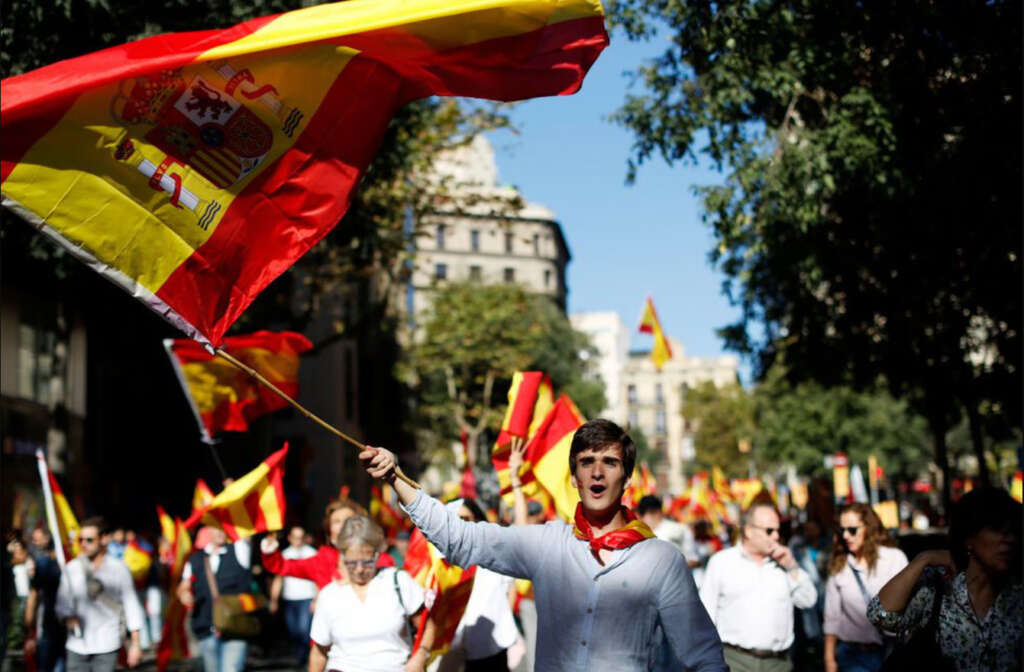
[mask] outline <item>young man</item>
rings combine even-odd
[[[502,574],[530,579],[533,583],[538,613],[537,672],[571,670],[606,671],[650,669],[659,641],[655,633],[661,628],[681,663],[689,670],[726,672],[721,643],[699,599],[684,558],[672,545],[654,538],[653,532],[620,503],[635,461],[635,445],[616,423],[597,419],[578,428],[572,440],[569,457],[572,484],[581,495],[573,527],[557,520],[546,524],[508,527],[464,521],[428,495],[394,478],[395,456],[384,448],[368,448],[359,455],[371,476],[391,481],[412,521],[451,562],[464,567],[476,564]]]
[[[808,574],[799,567],[790,549],[779,542],[780,520],[778,513],[770,502],[755,502],[743,515],[741,522],[742,543],[713,555],[710,559],[700,592],[700,596],[712,620],[719,629],[725,649],[725,658],[732,672],[760,671],[767,672],[787,672],[792,669],[789,651],[794,639],[793,624],[793,607],[804,609],[814,605],[817,596],[815,588]]]
[[[106,551],[110,536],[104,522],[98,518],[89,518],[82,523],[79,535],[81,554],[66,565],[62,573],[56,599],[56,613],[65,623],[68,633],[66,644],[67,656],[66,672],[110,672],[114,670],[122,643],[120,612],[124,611],[124,620],[131,637],[131,643],[127,651],[128,667],[136,667],[141,659],[139,631],[144,622],[143,611],[138,599],[130,572],[123,562],[108,555]]]
[[[299,666],[305,668],[308,661],[309,649],[309,636],[312,618],[312,603],[318,592],[317,584],[311,580],[277,575],[271,582],[269,611],[276,614],[280,608],[283,612],[285,627]],[[282,557],[287,560],[301,560],[315,556],[318,551],[305,543],[305,531],[302,526],[294,525],[289,528],[288,537],[289,546],[281,552]]]

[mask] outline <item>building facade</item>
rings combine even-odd
[[[478,282],[483,284],[516,283],[534,292],[551,296],[564,312],[567,298],[566,268],[571,256],[560,226],[553,212],[541,205],[525,201],[514,188],[499,185],[494,150],[484,136],[477,136],[470,144],[440,156],[435,165],[437,179],[451,195],[451,207],[443,207],[423,218],[419,225],[421,235],[417,236],[414,268],[408,290],[406,307],[418,324],[430,305],[433,288],[445,281]]]
[[[695,458],[692,432],[686,417],[685,399],[687,390],[709,380],[719,387],[737,381],[739,360],[735,356],[693,357],[686,355],[683,345],[674,339],[669,338],[673,356],[660,371],[655,367],[648,350],[628,350],[628,330],[616,313],[601,312],[577,314],[571,317],[575,327],[588,334],[599,352],[599,368],[606,383],[606,394],[609,406],[603,415],[630,428],[639,428],[661,457],[660,464],[652,465],[661,485],[673,493],[680,493],[684,489],[687,464]]]

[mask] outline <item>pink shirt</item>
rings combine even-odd
[[[840,641],[883,644],[880,631],[868,621],[866,600],[855,577],[851,558],[840,572],[828,578],[825,590],[824,634],[837,636]],[[868,594],[868,599],[875,596],[884,585],[908,564],[905,554],[898,549],[884,546],[878,548],[878,560],[873,571],[858,569],[861,579]]]

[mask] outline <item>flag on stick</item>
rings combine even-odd
[[[663,331],[654,306],[652,298],[648,297],[646,301],[643,314],[638,328],[639,332],[654,335],[654,346],[651,352],[651,358],[659,372],[667,361],[672,358],[672,352],[668,341]]]
[[[197,479],[196,485],[194,491],[192,505],[192,516],[206,508],[214,499],[215,495],[203,479]]]
[[[61,568],[79,553],[78,533],[80,528],[77,520],[65,496],[56,479],[46,463],[46,457],[40,449],[36,451],[37,464],[41,479],[47,516],[51,535],[54,541],[56,556]]]
[[[531,470],[533,477],[550,495],[558,515],[567,521],[572,521],[579,498],[576,488],[572,486],[569,462],[569,449],[576,429],[586,421],[568,395],[562,395],[555,403],[526,447],[525,459],[532,465]],[[524,475],[522,479],[524,484],[528,481]]]
[[[53,64],[3,81],[0,108],[5,138],[0,153],[3,204],[194,338],[215,345],[255,296],[339,222],[399,106],[427,96],[468,96],[505,101],[574,93],[607,41],[600,0],[357,0],[316,6],[245,22],[229,29],[160,35]]]
[[[185,564],[192,550],[192,543],[188,530],[180,519],[174,519],[173,561],[170,570],[170,600],[165,616],[161,637],[156,654],[157,671],[163,672],[171,660],[186,659],[190,657],[186,624],[188,609],[179,601],[176,590],[182,576]]]
[[[259,532],[280,530],[283,526],[285,511],[285,501],[283,491],[284,460],[289,449],[286,443],[283,448],[272,454],[255,469],[230,484],[203,509],[193,512],[185,526],[191,528],[200,522],[222,528],[233,542]]]
[[[202,439],[209,444],[213,441],[212,435],[221,431],[246,431],[250,421],[265,414],[289,406],[283,399],[227,361],[210,353],[197,342],[189,339],[165,339],[164,345],[198,423]],[[225,338],[222,348],[236,358],[257,371],[293,399],[299,392],[298,372],[300,355],[313,347],[301,333],[260,331],[254,333]]]

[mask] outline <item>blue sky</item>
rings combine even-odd
[[[637,323],[645,296],[652,294],[666,333],[682,342],[688,354],[706,356],[725,352],[714,328],[733,322],[739,313],[720,292],[723,275],[712,267],[706,255],[713,245],[712,232],[700,221],[700,205],[692,186],[721,182],[724,177],[706,166],[668,165],[659,158],[642,165],[634,185],[625,185],[626,161],[630,157],[632,138],[628,131],[606,120],[623,103],[630,81],[624,74],[660,51],[656,43],[632,43],[620,35],[613,35],[611,45],[602,53],[585,80],[582,90],[573,96],[532,100],[519,104],[511,114],[519,135],[502,130],[489,136],[496,149],[500,182],[517,186],[528,200],[543,204],[557,213],[573,255],[568,274],[570,312],[615,310],[631,328]],[[633,347],[650,347],[650,336],[634,334]]]

